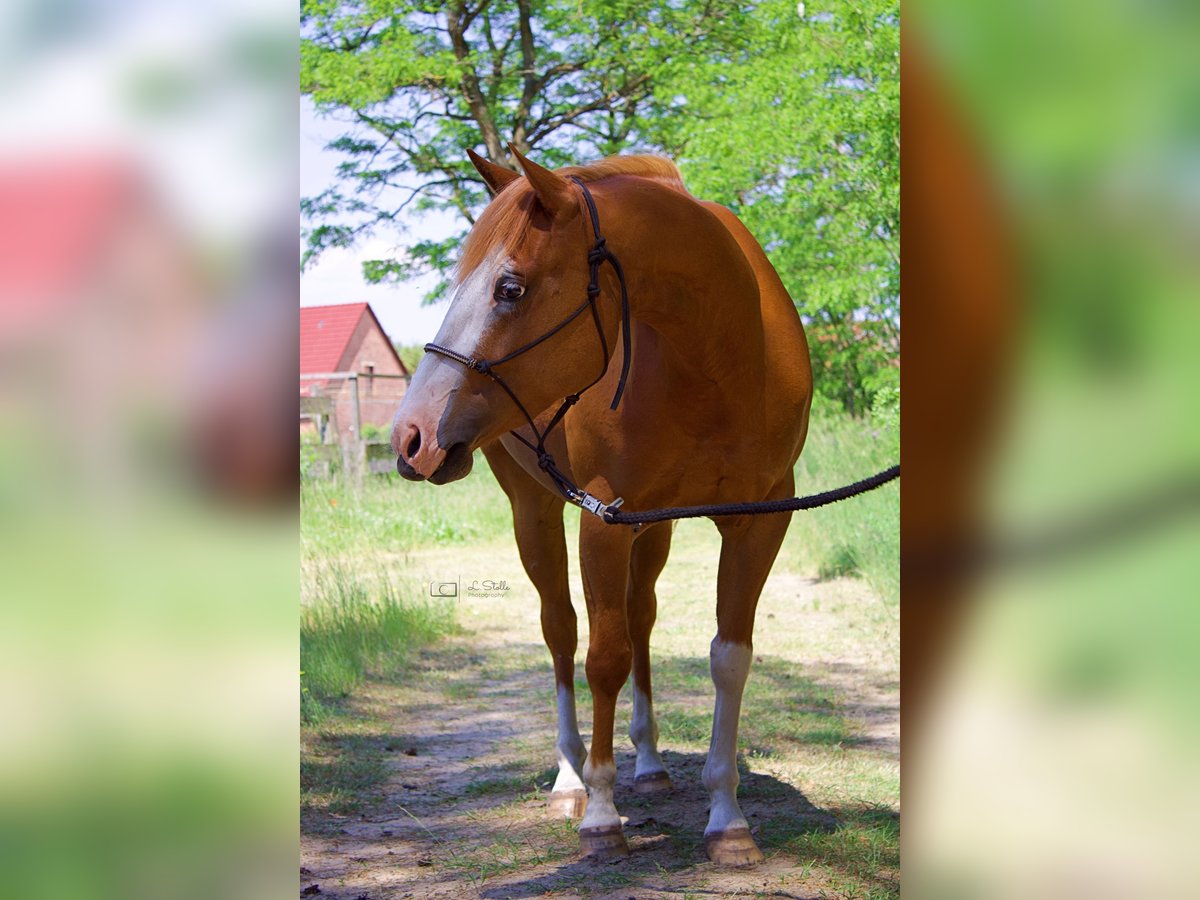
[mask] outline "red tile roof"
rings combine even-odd
[[[139,177],[130,165],[108,159],[48,160],[8,160],[0,161],[0,288],[0,329],[5,330],[57,315],[57,310],[93,271],[103,256],[116,219],[140,200]]]
[[[339,371],[345,357],[349,342],[364,316],[369,316],[374,326],[383,336],[401,373],[408,375],[408,370],[367,302],[300,307],[300,376]],[[306,378],[301,381],[301,394],[311,395],[313,389],[323,387],[326,383],[325,379]]]
[[[368,303],[362,303],[301,307],[300,312],[300,374],[335,372],[346,350],[348,341],[368,308]]]

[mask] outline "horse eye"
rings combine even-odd
[[[525,293],[525,286],[519,282],[511,279],[502,279],[497,282],[494,291],[494,298],[499,301],[508,302],[513,302],[519,299]]]

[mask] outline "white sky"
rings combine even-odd
[[[436,278],[429,276],[396,286],[367,284],[360,273],[363,260],[389,257],[398,254],[397,235],[371,238],[353,249],[328,251],[301,276],[301,305],[359,302],[370,302],[383,327],[394,341],[405,344],[422,344],[432,340],[445,315],[446,303],[423,306],[420,299],[436,282]],[[340,154],[324,151],[323,146],[343,131],[338,123],[318,118],[309,99],[301,97],[300,188],[302,196],[312,196],[334,184],[337,164],[343,159]],[[420,217],[410,216],[404,223],[412,237],[444,238],[454,231],[457,225],[451,215],[434,213]]]
[[[278,220],[280,196],[295,190],[293,169],[279,163],[292,141],[275,84],[255,88],[244,80],[233,84],[222,53],[236,34],[249,29],[286,36],[294,27],[296,13],[286,0],[268,0],[247,5],[234,0],[219,0],[199,6],[177,0],[155,3],[129,3],[98,9],[66,0],[48,14],[37,0],[17,0],[0,6],[0,105],[5,111],[0,134],[0,157],[20,159],[34,155],[71,160],[106,158],[130,162],[145,172],[170,209],[195,234],[249,240]],[[130,81],[144,65],[167,64],[206,87],[199,100],[184,112],[156,118],[140,113],[129,99]]]

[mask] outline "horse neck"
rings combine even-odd
[[[764,339],[758,283],[753,270],[727,228],[694,198],[673,188],[641,179],[620,178],[596,189],[603,232],[626,272],[632,317],[657,331],[684,361],[708,379],[728,370],[734,353],[762,357]]]

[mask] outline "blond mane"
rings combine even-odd
[[[513,182],[494,198],[477,221],[464,244],[461,257],[455,270],[454,281],[460,282],[473,271],[498,247],[511,254],[529,229],[535,208],[534,193],[527,179],[523,178]],[[584,166],[565,167],[555,171],[565,177],[577,177],[586,183],[597,182],[605,178],[621,176],[642,178],[658,182],[685,193],[686,189],[679,171],[672,161],[663,157],[647,155],[613,156]]]

